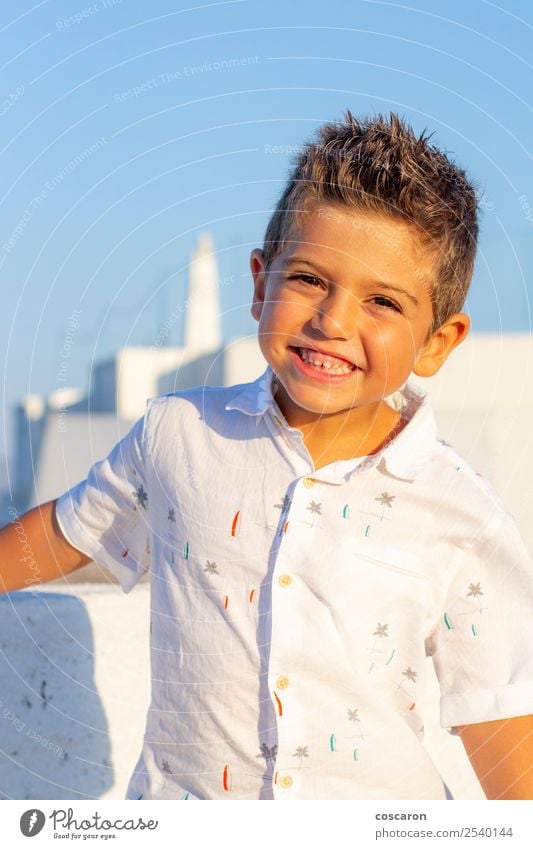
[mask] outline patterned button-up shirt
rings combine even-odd
[[[128,593],[145,571],[151,570],[151,648],[152,694],[143,748],[126,795],[132,799],[444,799],[444,785],[424,748],[421,713],[426,655],[432,656],[441,686],[441,723],[449,727],[530,713],[533,708],[532,563],[514,524],[490,486],[448,445],[438,440],[428,397],[409,384],[388,400],[410,422],[386,448],[372,456],[334,462],[316,470],[298,429],[288,426],[272,394],[272,372],[269,367],[256,382],[227,388],[201,387],[148,400],[146,412],[106,459],[94,465],[86,479],[58,499],[57,518],[67,540],[114,573]]]

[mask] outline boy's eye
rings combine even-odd
[[[395,302],[388,298],[384,296],[379,295],[377,296],[373,296],[373,300],[377,305],[385,308],[394,310],[398,312],[402,312],[400,308]]]
[[[296,274],[289,276],[289,280],[301,280],[313,286],[321,286],[322,282],[317,278],[311,275],[301,274]]]

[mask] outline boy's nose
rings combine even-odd
[[[351,293],[343,293],[339,295],[332,295],[323,300],[315,312],[311,321],[312,328],[318,331],[327,338],[341,338],[347,340],[351,339],[357,331],[359,322],[359,304]]]

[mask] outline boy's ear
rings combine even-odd
[[[423,377],[429,377],[435,374],[445,362],[452,350],[460,344],[466,337],[470,328],[470,319],[465,313],[455,313],[433,333],[418,356],[413,371],[417,375]]]
[[[263,309],[263,304],[265,300],[266,278],[267,273],[265,269],[265,262],[263,252],[260,248],[255,248],[250,255],[250,268],[254,282],[254,297],[252,303],[251,312],[256,321],[260,320]]]
[[[254,290],[253,301],[251,307],[251,313],[254,319],[259,321],[262,311],[262,306],[264,302],[266,283],[266,274],[264,260],[264,255],[262,249],[256,248],[251,252],[250,259],[250,267],[254,283]]]

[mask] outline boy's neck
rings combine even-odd
[[[276,395],[276,400],[289,425],[301,431],[305,445],[314,462],[315,468],[320,468],[338,460],[349,459],[372,455],[380,451],[401,432],[407,421],[383,400],[370,407],[359,408],[328,415],[317,415],[309,411],[303,410],[289,412],[284,402],[284,390],[280,385]]]
[[[332,431],[329,435],[326,428],[308,430],[306,426],[299,428],[302,432],[305,445],[313,460],[316,469],[339,460],[351,459],[368,456],[379,452],[391,441],[396,437],[407,423],[399,414],[387,405],[387,412],[383,411],[382,417],[378,423],[363,435],[353,430],[353,420],[346,419],[343,429],[338,421],[334,422]]]

